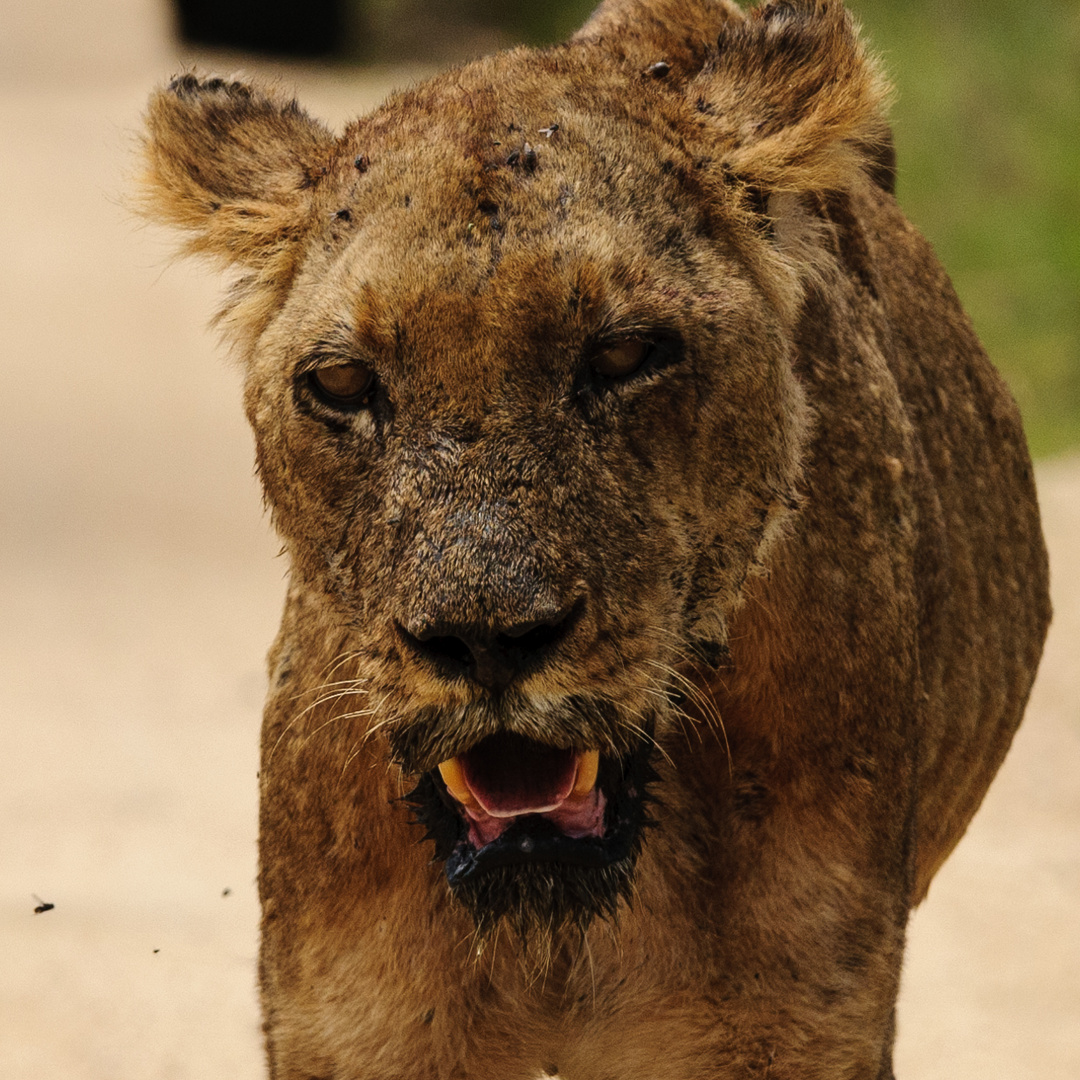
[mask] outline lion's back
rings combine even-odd
[[[922,896],[934,873],[963,833],[1004,756],[1023,714],[1050,617],[1047,557],[1040,527],[1033,472],[1015,400],[980,344],[946,274],[926,240],[905,218],[890,195],[868,186],[854,196],[853,208],[862,228],[889,337],[885,353],[912,428],[918,476],[914,485],[919,516],[915,574],[919,595],[920,671],[927,707],[920,734],[916,897]]]

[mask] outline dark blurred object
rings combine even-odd
[[[288,57],[335,57],[354,62],[422,60],[437,63],[455,62],[522,42],[540,46],[565,39],[584,22],[598,0],[260,0],[174,0],[179,34],[186,42]]]
[[[294,57],[325,57],[341,51],[345,46],[347,0],[175,0],[181,36],[189,42]]]

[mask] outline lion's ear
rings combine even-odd
[[[742,21],[744,16],[733,0],[602,0],[587,22],[572,38],[573,42],[591,45],[622,61],[637,65],[643,73],[683,83],[698,73],[705,63],[717,34],[724,24],[732,20]]]
[[[188,251],[213,255],[226,262],[266,271],[297,238],[310,211],[313,191],[326,171],[336,145],[332,133],[303,112],[294,101],[280,100],[240,83],[185,74],[152,96],[148,111],[142,191],[145,215],[190,232]]]
[[[720,158],[727,170],[752,185],[775,193],[848,188],[860,171],[874,168],[891,138],[884,114],[890,91],[875,62],[865,52],[852,21],[839,0],[777,0],[754,10],[747,20],[726,22],[719,33],[716,56],[687,88],[717,139]]]

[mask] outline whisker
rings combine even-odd
[[[366,716],[371,714],[371,710],[360,710],[339,714],[333,715],[311,733],[305,735],[303,740],[305,745],[326,729],[339,722],[350,719]]]
[[[292,700],[296,701],[308,695],[337,687],[352,687],[352,692],[361,693],[369,692],[358,684],[364,682],[371,681],[366,677],[362,679],[346,679],[320,683],[299,691],[293,696]]]
[[[341,774],[342,778],[346,774],[351,763],[359,757],[362,749],[362,744],[358,741],[349,752],[342,766]]]
[[[655,735],[651,735],[643,725],[647,719],[639,709],[630,710],[628,706],[603,692],[597,690],[597,696],[609,701],[620,708],[619,723],[632,732],[643,742],[651,743],[653,748],[657,750],[672,768],[676,767],[669,753],[656,738]],[[626,714],[628,711],[641,722],[636,724],[630,720]]]
[[[375,734],[383,728],[393,723],[398,718],[392,715],[384,718],[373,724],[369,725],[363,736],[363,740],[366,744]],[[386,695],[371,709],[371,715],[381,712],[382,707],[386,700],[388,695]]]
[[[642,723],[634,724],[625,719],[625,714],[628,708],[626,704],[618,700],[612,695],[601,689],[596,691],[598,696],[614,705],[619,711],[621,723],[638,735],[641,740],[651,742],[654,748],[658,750],[670,766],[674,769],[675,765],[668,752],[660,744],[654,736],[649,734],[641,725],[645,723],[645,717],[639,708],[633,709],[632,714]],[[617,641],[612,644],[617,657],[625,672],[629,671],[626,661]]]
[[[687,698],[700,708],[708,727],[719,732],[723,742],[728,763],[729,776],[732,774],[732,753],[724,722],[714,700],[683,673],[674,668],[657,661],[646,661],[651,665],[665,672],[677,686],[685,689]],[[687,720],[691,727],[697,728],[694,718],[687,714],[685,710],[677,706],[672,706]]]
[[[361,677],[351,680],[329,681],[331,676],[347,663],[364,655],[362,650],[354,650],[340,654],[326,665],[319,682],[296,693],[295,699],[310,693],[318,692],[325,687],[365,681],[369,681],[369,677]]]
[[[298,713],[292,716],[276,740],[267,757],[267,765],[272,761],[278,747],[289,732],[311,711],[325,704],[339,700],[357,693],[365,694],[370,692],[362,689],[354,691],[347,690],[337,691],[326,695],[311,703]]]

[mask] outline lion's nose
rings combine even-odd
[[[409,626],[397,621],[398,635],[411,652],[433,666],[445,677],[468,677],[489,689],[503,689],[517,678],[541,668],[569,634],[579,620],[585,602],[580,600],[559,610],[532,619],[499,626],[456,625],[451,622],[438,620]]]

